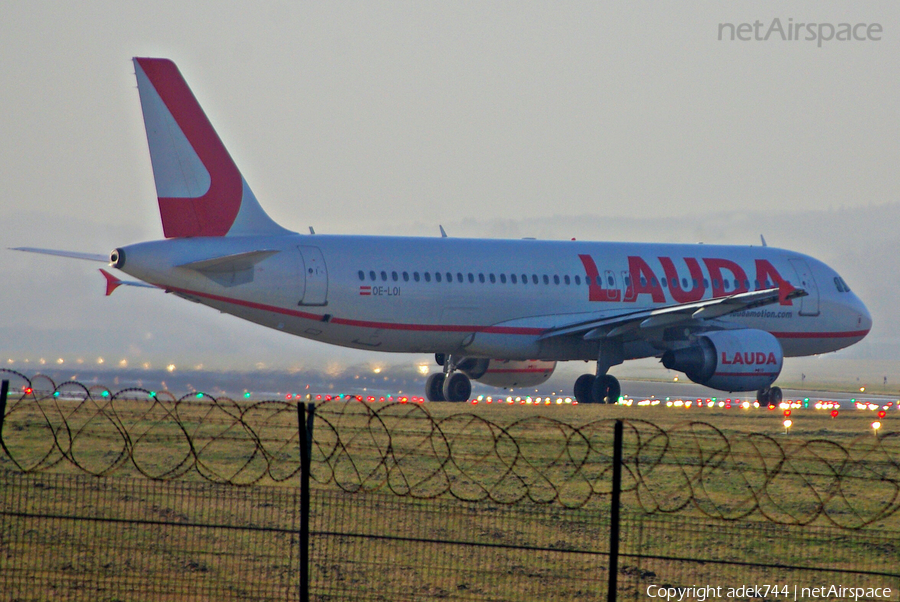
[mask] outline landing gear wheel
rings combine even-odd
[[[426,396],[429,401],[444,401],[443,387],[445,380],[445,376],[443,373],[439,372],[430,375],[426,381]]]
[[[583,374],[575,381],[574,388],[574,394],[575,398],[578,403],[593,403],[592,388],[595,379],[594,375],[588,374]]]
[[[782,402],[783,398],[782,390],[778,386],[764,389],[760,389],[757,394],[757,400],[760,405],[778,405]]]
[[[612,404],[617,403],[621,394],[621,388],[617,379],[610,375],[597,376],[592,385],[591,395],[595,403],[608,403]]]
[[[455,372],[444,380],[443,385],[443,396],[445,400],[453,402],[463,402],[468,400],[471,394],[471,383],[467,375],[462,372]]]

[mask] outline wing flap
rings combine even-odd
[[[735,294],[730,296],[651,309],[639,310],[614,316],[582,321],[549,329],[540,336],[539,341],[560,336],[580,335],[587,341],[624,335],[634,331],[691,323],[725,316],[729,314],[806,296],[806,290],[791,287],[789,291],[776,288]]]

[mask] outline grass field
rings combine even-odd
[[[737,585],[747,580],[812,579],[805,572],[778,566],[846,567],[875,572],[897,560],[899,448],[889,413],[877,438],[872,431],[873,411],[845,410],[835,419],[826,411],[794,409],[794,426],[786,434],[778,410],[509,404],[378,404],[331,402],[318,405],[314,429],[314,531],[313,576],[327,599],[404,599],[403,592],[422,598],[540,600],[603,599],[614,420],[625,420],[622,591],[636,597],[649,582],[687,585],[703,581]],[[4,444],[19,466],[0,453],[0,468],[8,471],[0,496],[7,517],[2,524],[0,580],[38,594],[21,599],[50,599],[75,590],[86,599],[134,599],[119,591],[156,591],[155,599],[290,599],[296,590],[298,450],[296,406],[292,403],[191,399],[178,404],[160,394],[157,402],[142,396],[80,401],[63,397],[10,403],[3,429]],[[706,559],[701,563],[648,557]],[[15,475],[23,470],[34,473],[23,481]],[[833,529],[834,523],[861,530]]]

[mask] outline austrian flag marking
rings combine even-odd
[[[372,292],[372,287],[370,286],[360,286],[359,291],[359,295],[362,296],[371,296]]]

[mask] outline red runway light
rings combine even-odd
[[[791,414],[791,410],[789,409],[785,409],[783,413],[783,414],[785,417],[789,417]]]
[[[884,410],[880,410],[877,415],[881,419],[885,418],[886,414],[886,413]]]
[[[832,418],[836,418],[839,414],[839,411],[837,410],[832,410],[831,413]]]

